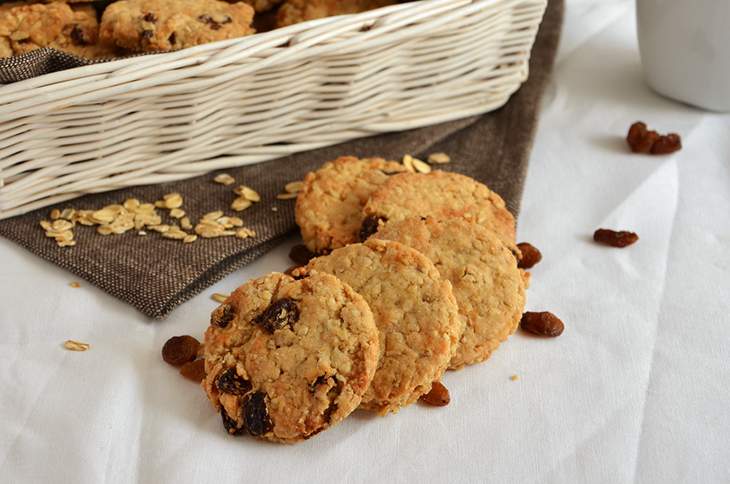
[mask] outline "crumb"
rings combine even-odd
[[[513,375],[512,375],[508,378],[512,381],[517,381],[519,378],[519,376],[515,374]]]
[[[73,288],[80,288],[81,286],[79,282],[72,282],[68,284],[70,285],[69,286]]]

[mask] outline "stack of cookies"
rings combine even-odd
[[[21,0],[0,4],[0,58],[18,55],[40,48],[49,47],[86,58],[110,58],[138,52],[160,52],[180,49],[209,42],[245,36],[274,27],[282,27],[308,20],[336,15],[357,13],[395,3],[393,0],[253,0],[233,1],[211,0],[121,0],[112,2],[88,0]]]
[[[426,395],[447,369],[456,369],[483,361],[517,328],[524,309],[527,276],[518,266],[519,250],[515,243],[515,222],[500,196],[469,177],[442,171],[415,173],[399,162],[342,157],[307,175],[296,204],[296,219],[307,247],[316,257],[287,274],[275,273],[249,282],[240,287],[213,312],[203,348],[206,376],[202,384],[211,402],[220,411],[225,429],[232,434],[247,433],[273,441],[294,442],[308,438],[342,420],[358,407],[383,414],[394,412]]]

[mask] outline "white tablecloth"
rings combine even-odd
[[[161,361],[159,350],[166,339],[177,334],[201,335],[214,304],[208,297],[214,292],[228,292],[250,277],[287,267],[288,243],[179,308],[166,322],[150,322],[130,308],[83,282],[79,290],[67,286],[75,278],[0,238],[0,482],[96,483],[109,482],[501,482],[612,482],[730,482],[730,139],[730,116],[704,113],[660,98],[643,85],[635,38],[633,2],[626,0],[569,0],[564,38],[533,153],[519,228],[519,239],[530,241],[543,250],[544,261],[534,269],[528,308],[553,311],[567,323],[561,338],[544,340],[516,334],[485,364],[445,375],[453,399],[449,407],[438,409],[415,405],[382,419],[358,413],[339,426],[297,446],[268,445],[248,438],[227,437],[202,391]],[[685,149],[673,156],[656,158],[628,155],[621,136],[637,118],[662,131],[675,130],[683,134]],[[634,230],[642,236],[638,244],[624,250],[599,247],[589,240],[594,229],[603,226]],[[69,338],[92,343],[90,352],[65,352],[60,343]]]

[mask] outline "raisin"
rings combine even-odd
[[[235,309],[232,305],[228,304],[221,304],[211,315],[211,325],[216,326],[223,328],[227,327],[230,322],[235,318]]]
[[[520,322],[520,325],[523,330],[531,333],[537,335],[549,337],[556,337],[562,334],[564,330],[564,323],[556,316],[549,312],[527,312],[524,313]]]
[[[290,299],[282,299],[272,303],[270,306],[254,319],[254,323],[263,327],[267,332],[271,333],[288,325],[292,325],[299,320],[299,309],[295,301]]]
[[[646,124],[642,122],[636,122],[631,126],[627,135],[627,142],[633,152],[638,153],[661,155],[672,153],[681,149],[681,139],[679,135],[675,133],[671,133],[667,135],[661,135],[655,131],[648,129]]]
[[[221,407],[221,414],[223,425],[227,432],[232,435],[241,435],[246,429],[242,427],[239,427],[237,422],[229,416],[225,409],[226,408]]]
[[[264,434],[272,429],[272,423],[269,417],[266,405],[266,394],[262,392],[255,392],[246,398],[243,405],[244,417],[245,426],[250,434],[254,436],[259,436]]]
[[[428,405],[433,406],[447,406],[450,402],[450,397],[448,389],[440,382],[433,382],[431,390],[427,393],[421,396],[419,400]]]
[[[220,375],[216,380],[216,386],[220,392],[241,396],[244,395],[251,390],[252,386],[251,383],[238,375],[235,368],[229,368]]]
[[[639,237],[636,233],[627,231],[616,231],[608,229],[599,229],[594,232],[593,237],[596,242],[614,247],[621,248],[631,245],[638,241]]]
[[[151,12],[147,12],[143,17],[143,20],[147,22],[154,23],[158,20],[155,14]]]
[[[324,410],[323,417],[325,422],[329,423],[332,416],[337,409],[338,405],[336,401],[342,391],[343,387],[343,383],[334,377],[331,377],[335,380],[335,385],[327,391],[327,397],[330,403],[328,407]]]
[[[76,45],[88,45],[92,43],[87,37],[85,31],[78,25],[74,25],[71,30],[70,35],[72,42]]]
[[[153,37],[154,33],[152,30],[146,29],[141,32],[141,38],[144,39],[150,39]]]
[[[221,27],[221,23],[220,23],[214,19],[209,15],[205,14],[198,16],[198,20],[202,23],[203,23],[207,24],[212,30],[219,30]],[[222,23],[226,23],[228,22],[224,22]]]
[[[387,176],[393,176],[402,173],[402,171],[396,171],[380,170],[381,172]]]
[[[232,18],[229,16],[227,15],[223,17],[223,18],[220,22],[220,24],[224,25],[232,22]]]
[[[289,256],[291,260],[300,265],[305,265],[312,259],[317,255],[309,250],[306,246],[302,244],[297,245],[293,246],[289,253]]]
[[[660,136],[658,140],[654,143],[651,149],[652,154],[660,155],[669,154],[681,150],[682,147],[681,138],[677,133],[671,133],[666,135]]]
[[[315,392],[317,386],[321,385],[326,383],[329,377],[326,375],[319,375],[309,386],[310,392],[313,393]]]
[[[384,217],[374,215],[370,215],[363,220],[359,234],[359,240],[362,242],[366,241],[367,239],[378,231],[380,223],[384,223],[388,220]]]
[[[180,368],[180,374],[184,377],[199,384],[205,377],[205,359],[199,359],[194,361],[183,364]]]
[[[172,32],[168,38],[168,42],[172,45],[176,44],[176,33],[174,32]]]
[[[194,337],[187,335],[171,337],[164,345],[162,349],[162,356],[164,361],[174,366],[179,366],[185,363],[192,361],[196,358],[201,343]]]
[[[528,243],[525,242],[517,244],[517,245],[522,255],[518,262],[518,267],[523,269],[527,269],[531,268],[541,261],[542,257],[541,252],[535,247]]]

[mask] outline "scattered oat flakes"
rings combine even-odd
[[[235,178],[234,178],[230,175],[226,173],[222,173],[218,175],[212,180],[215,182],[225,186],[229,186],[235,183]]]
[[[68,285],[72,288],[80,288],[81,286],[79,282],[72,282]]]
[[[50,213],[50,216],[51,220],[56,220],[60,218],[61,216],[61,211],[57,209],[53,209]]]
[[[445,153],[444,153],[438,152],[440,153],[434,153],[428,156],[428,163],[435,164],[445,164],[450,163],[451,160],[449,156]]]
[[[240,212],[252,206],[253,202],[243,196],[241,196],[233,200],[231,205],[231,209],[235,211]]]
[[[255,237],[256,233],[252,229],[246,228],[239,228],[235,233],[236,237],[239,238],[243,239],[251,237]]]
[[[519,378],[519,376],[515,374],[513,375],[512,375],[508,378],[512,381],[517,381]]]
[[[229,296],[224,294],[218,293],[213,293],[211,297],[213,300],[219,303],[223,303]]]
[[[183,240],[183,243],[187,243],[187,244],[195,242],[197,240],[198,236],[194,234],[189,234],[185,236]]]
[[[186,230],[192,230],[193,226],[189,218],[190,217],[185,216],[180,219],[180,227]]]
[[[416,171],[414,166],[413,164],[413,160],[414,158],[410,155],[406,154],[402,159],[402,163],[408,171],[412,172]]]
[[[304,187],[304,182],[300,180],[296,181],[294,181],[286,184],[285,187],[285,191],[289,193],[297,193],[301,191]]]
[[[244,185],[242,185],[234,189],[234,193],[239,196],[243,198],[252,202],[259,202],[261,199],[260,195],[254,190]]]
[[[187,213],[183,210],[179,208],[175,208],[170,210],[170,215],[172,218],[179,219],[183,218],[186,214]]]
[[[413,157],[412,162],[413,167],[417,173],[429,173],[433,170],[432,169],[428,164],[419,159]]]
[[[164,207],[169,209],[180,208],[183,204],[183,198],[179,193],[173,192],[174,193],[167,194],[163,196]]]
[[[90,344],[76,341],[72,340],[66,340],[63,345],[67,350],[81,352],[86,351],[90,348]]]
[[[288,200],[297,198],[298,194],[296,193],[281,193],[276,196],[277,199],[282,200]]]

